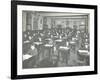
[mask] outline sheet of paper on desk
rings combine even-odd
[[[47,44],[43,46],[47,47],[52,47],[54,45]]]
[[[68,49],[70,48],[66,47],[60,46],[60,49]]]
[[[23,42],[25,43],[29,43],[29,40],[25,41]]]
[[[26,54],[27,55],[23,55],[23,60],[24,60],[28,59],[32,57],[32,55]]]
[[[81,53],[84,54],[89,55],[89,51],[87,50],[78,50],[80,53],[81,55]]]

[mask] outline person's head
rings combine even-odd
[[[35,46],[33,42],[30,48],[33,50],[35,49]]]
[[[77,29],[77,25],[73,25],[73,29]]]
[[[34,50],[35,48],[35,46],[33,45],[31,45],[31,49]]]
[[[31,38],[33,37],[29,36],[29,40],[33,39]]]
[[[40,41],[42,41],[40,37],[39,40]]]
[[[28,36],[30,34],[28,31]]]
[[[25,39],[27,36],[25,33],[24,35]]]
[[[88,43],[87,45],[86,43],[85,48],[88,49],[89,45],[88,47]]]

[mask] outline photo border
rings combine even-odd
[[[97,5],[88,5],[72,4],[56,3],[41,2],[27,1],[11,1],[11,78],[14,79],[19,79],[32,78],[36,78],[49,77],[53,77],[68,76],[83,75],[97,74]],[[72,72],[56,73],[40,74],[36,74],[32,75],[34,74],[24,75],[18,75],[17,72],[17,5],[31,5],[32,7],[32,5],[36,6],[34,5],[39,6],[43,6],[56,7],[75,8],[90,9],[94,9],[94,54],[95,52],[94,57],[94,71],[88,71],[76,72]]]

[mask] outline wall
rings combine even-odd
[[[11,47],[10,49],[11,45],[11,15],[10,8],[11,8],[10,4],[10,0],[0,0],[0,80],[11,80],[10,77],[10,68],[11,62],[10,64],[11,60],[11,54],[10,56],[11,52]],[[76,76],[72,76],[62,77],[48,78],[32,79],[24,79],[27,80],[100,80],[100,54],[98,54],[98,59],[99,63],[98,61],[99,74],[97,75],[92,75]],[[43,1],[47,2],[45,1],[52,2],[56,2],[65,3],[69,3],[84,4],[97,4],[99,8],[97,9],[99,10],[98,13],[99,15],[100,13],[100,0],[36,0],[39,1]],[[100,26],[99,28],[100,24],[98,21],[98,34],[100,34]],[[100,45],[98,45],[98,50],[99,52],[97,53],[100,53]],[[97,37],[99,37],[98,40],[99,41],[98,44],[100,44],[100,36]],[[98,17],[98,20],[100,21],[100,14]]]
[[[23,11],[22,14],[22,28],[23,32],[27,30],[39,30],[43,29],[43,27],[49,28],[53,27],[54,27],[54,28],[59,26],[57,25],[61,25],[62,28],[64,28],[68,27],[73,28],[74,25],[77,26],[77,29],[82,29],[82,25],[84,28],[87,27],[87,31],[89,26],[88,25],[89,21],[88,23],[86,22],[88,18],[88,16],[84,15],[77,15],[76,17],[75,13],[73,14],[68,14],[67,12],[65,16],[65,13],[58,13],[52,12],[50,13],[46,12],[42,12],[30,11],[26,10],[28,11]],[[53,17],[54,20],[52,20]],[[53,25],[54,26],[51,25],[52,23]],[[56,14],[58,15],[55,15]],[[45,26],[46,25],[48,26]]]

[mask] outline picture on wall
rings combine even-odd
[[[97,72],[97,6],[95,5],[84,5],[72,4],[52,3],[41,2],[23,1],[13,1],[12,0],[11,5],[12,12],[11,10],[12,15],[11,20],[12,18],[12,27],[11,25],[12,31],[12,51],[11,53],[12,57],[11,68],[12,66],[11,74],[11,78],[14,79],[29,78],[50,77],[64,76],[77,75],[96,74]]]

